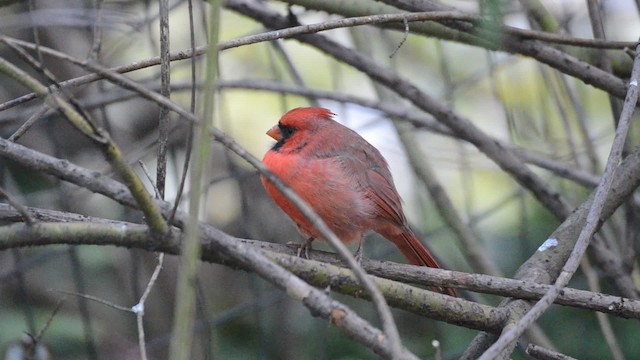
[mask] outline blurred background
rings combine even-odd
[[[412,127],[400,117],[395,126],[388,113],[367,103],[401,110],[431,120],[430,116],[377,88],[371,78],[307,45],[288,39],[229,49],[220,53],[218,108],[214,123],[259,159],[274,143],[265,133],[289,108],[317,105],[333,110],[338,120],[358,132],[380,150],[389,162],[411,225],[448,269],[474,272],[465,259],[465,248],[446,226],[425,187],[408,160],[407,151],[413,151],[434,170],[437,179],[498,269],[510,277],[560,223],[525,190],[471,144],[424,129]],[[608,94],[528,58],[413,33],[365,26],[322,32],[323,36],[369,55],[502,142],[592,174],[601,174],[614,132],[614,122]],[[102,246],[49,246],[0,252],[0,353],[9,349],[50,322],[42,338],[54,359],[139,359],[135,316],[101,304],[61,293],[66,292],[88,294],[128,308],[136,304],[156,264],[156,253]],[[194,339],[195,359],[369,359],[377,356],[255,275],[203,262],[199,275],[197,335]],[[6,1],[0,1],[0,33],[52,48],[78,59],[94,61],[111,68],[159,56],[158,3],[147,1]],[[212,141],[204,221],[238,237],[282,243],[302,240],[294,227],[266,195],[254,168]],[[97,123],[108,131],[148,186],[138,160],[155,175],[159,106],[104,80],[69,89]],[[141,215],[106,198],[0,158],[0,185],[24,205],[141,223]],[[45,113],[17,142],[22,145],[111,176],[110,167],[96,147],[55,112]],[[593,312],[555,306],[540,319],[539,324],[559,350],[577,358],[603,359],[612,358]],[[445,360],[459,356],[478,332],[394,310],[400,332],[408,348],[422,358],[434,358],[433,339],[440,342]],[[167,358],[175,294],[176,257],[169,257],[146,306],[145,327],[150,358]],[[361,0],[352,2],[309,2],[250,1],[306,24],[338,19],[343,15],[386,13],[378,2]],[[27,93],[24,87],[0,74],[0,136],[7,138],[43,107],[41,98],[9,107],[6,103]],[[629,0],[614,0],[598,3],[607,39],[636,41],[640,28],[637,5]],[[591,21],[584,1],[552,0],[539,2],[557,22],[561,34],[592,39]],[[503,22],[514,27],[537,29],[523,5],[528,1],[446,1],[461,11],[480,13],[499,10]],[[186,151],[188,124],[172,114],[166,195],[169,202],[175,199]],[[170,49],[176,51],[190,48],[188,1],[170,2]],[[226,8],[221,15],[221,41],[230,40],[267,31],[260,23]],[[191,61],[183,60],[171,63],[172,99],[188,109],[191,101]],[[638,322],[610,316],[622,352],[630,359],[640,353]],[[545,170],[531,167],[576,207],[590,194],[590,189]],[[65,61],[45,55],[43,65],[61,81],[85,75],[86,71]],[[364,253],[367,257],[401,262],[405,261],[390,243],[371,236]],[[206,45],[207,3],[192,1],[196,45]],[[159,91],[159,65],[126,74],[151,90]],[[360,99],[360,103],[286,93],[279,84]],[[336,294],[337,298],[377,325],[371,303]],[[631,58],[621,51],[610,51],[616,75],[629,75]],[[0,56],[41,78],[11,49],[0,43]],[[614,235],[627,231],[624,214],[617,214],[609,228]],[[596,269],[604,293],[620,294],[600,270]],[[581,271],[572,280],[571,287],[589,288]],[[197,88],[202,87],[204,65],[199,59],[196,65]],[[418,146],[408,149],[398,133],[411,137]],[[339,14],[323,11],[319,6],[343,6]],[[629,144],[635,145],[639,129],[634,126]],[[500,298],[485,296],[483,301],[496,306]],[[197,91],[196,108],[204,101]],[[527,358],[521,350],[513,358]],[[329,249],[316,241],[315,248]],[[638,280],[634,257],[633,276]]]

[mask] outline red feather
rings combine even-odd
[[[396,245],[411,264],[439,268],[435,259],[410,229],[402,209],[401,200],[395,188],[387,163],[379,151],[355,132],[333,120],[333,113],[324,108],[296,108],[286,113],[275,126],[266,133],[278,142],[266,154],[263,163],[309,204],[343,242],[361,241],[367,232],[375,231]],[[262,177],[262,181],[268,193],[276,203],[297,225],[301,233],[307,238],[320,238],[320,234],[304,217],[266,178]],[[441,288],[442,292],[456,297],[455,289]]]

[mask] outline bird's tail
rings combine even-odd
[[[426,266],[436,268],[440,268],[436,260],[430,252],[420,241],[410,229],[405,229],[404,231],[394,232],[394,234],[383,234],[396,245],[411,265]],[[453,297],[457,297],[456,291],[452,288],[435,287],[434,289],[439,292],[449,295]]]

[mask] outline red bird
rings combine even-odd
[[[331,112],[323,108],[296,108],[288,112],[266,133],[278,142],[266,154],[263,161],[266,166],[310,205],[336,235],[345,243],[360,242],[368,231],[375,231],[396,245],[410,264],[439,268],[435,259],[410,229],[402,209],[400,196],[396,190],[387,163],[379,151],[354,131],[335,121]],[[289,202],[275,186],[262,175],[262,182],[268,193],[279,207],[297,224],[299,230],[308,242],[321,237],[317,230],[310,224],[295,206]],[[442,292],[455,297],[455,290],[445,287]]]

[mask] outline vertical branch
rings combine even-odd
[[[18,298],[20,300],[24,314],[27,329],[30,334],[35,334],[36,328],[36,324],[34,310],[32,302],[33,302],[28,294],[24,272],[22,269],[23,263],[22,255],[20,249],[12,249],[12,254],[14,262],[14,269],[17,284]]]
[[[176,195],[174,206],[169,217],[168,223],[172,223],[182,198],[185,183],[190,161],[193,141],[193,136],[194,128],[193,123],[189,122],[189,129],[185,146],[185,156],[182,173]],[[190,58],[191,74],[191,88],[190,111],[191,113],[195,113],[196,105],[196,92],[197,86],[196,73],[196,59],[195,55]],[[195,35],[193,9],[193,0],[188,0],[189,24],[191,53],[195,54]]]
[[[161,85],[160,94],[168,98],[170,97],[170,47],[169,24],[169,7],[168,0],[159,0],[160,30],[160,57],[161,61],[160,68]],[[159,133],[158,138],[157,161],[156,186],[160,194],[160,198],[164,199],[165,192],[166,170],[167,163],[166,158],[167,147],[170,128],[169,108],[160,105],[159,118]]]
[[[20,213],[24,221],[28,225],[33,225],[36,221],[30,213],[29,213],[28,209],[15,199],[6,191],[0,186],[0,198],[4,198],[7,202],[10,205]]]
[[[613,359],[616,360],[624,360],[625,358],[623,353],[619,345],[610,321],[606,314],[599,312],[595,312],[596,317],[602,333],[609,348]],[[588,257],[584,257],[582,260],[581,268],[587,280],[590,290],[596,292],[601,292],[601,290],[597,272],[596,271],[591,264]]]
[[[182,257],[178,276],[176,305],[174,315],[173,336],[170,349],[170,360],[190,360],[192,332],[195,312],[196,278],[201,249],[200,242],[199,214],[202,189],[201,182],[205,167],[208,161],[210,149],[209,138],[211,119],[213,118],[215,97],[214,91],[217,78],[218,60],[217,46],[210,46],[207,53],[207,63],[205,79],[204,106],[202,128],[196,131],[193,147],[193,161],[190,174],[189,211],[190,215],[186,229],[186,237],[181,249]],[[221,1],[211,1],[209,15],[209,42],[214,45],[218,43]]]
[[[85,340],[86,353],[89,359],[95,360],[99,359],[99,354],[96,345],[94,330],[91,319],[88,302],[84,298],[80,297],[77,302],[82,321]],[[77,247],[69,246],[67,251],[70,261],[72,278],[77,292],[83,294],[87,293],[86,289],[87,287],[85,275],[82,264],[78,255]]]
[[[101,62],[102,53],[101,53],[103,41],[103,29],[104,25],[103,20],[103,10],[104,0],[96,0],[94,8],[97,15],[92,29],[93,35],[93,41],[88,58],[97,62]],[[112,136],[113,136],[110,120],[105,106],[100,106],[98,110],[101,116],[102,123],[106,131]],[[107,89],[104,82],[97,83],[98,93],[103,94],[107,92]]]
[[[606,39],[600,8],[602,4],[597,0],[587,0],[588,10],[593,34],[595,39]],[[607,72],[612,74],[612,68],[611,61],[606,51],[599,51],[598,67]],[[615,125],[617,126],[617,121],[620,117],[621,107],[620,100],[610,94],[609,95],[610,104]],[[626,152],[629,149],[625,149]]]
[[[136,320],[138,332],[138,339],[141,356],[141,360],[147,360],[147,355],[145,343],[145,334],[143,320],[144,315],[145,303],[156,281],[163,266],[164,260],[164,253],[160,253],[158,258],[158,262],[143,294],[140,299],[138,303],[131,308],[131,311],[136,314]]]
[[[618,236],[621,255],[618,257],[622,263],[620,267],[624,268],[626,264],[632,264],[635,258],[636,253],[634,245],[635,238],[638,232],[636,225],[632,222],[625,221],[625,228],[623,232],[624,236]],[[602,11],[602,5],[601,1],[595,0],[587,0],[590,21],[594,38],[599,39],[606,39],[605,28]],[[597,65],[603,70],[609,73],[613,73],[611,59],[607,51],[603,51],[598,52]],[[615,126],[618,126],[618,121],[621,111],[621,101],[610,94],[608,96]],[[639,210],[632,202],[628,202],[624,208],[625,213],[632,214]],[[624,143],[623,156],[625,156],[631,152],[632,142],[632,136]],[[595,252],[596,262],[603,263],[600,253]],[[595,241],[610,240],[608,237],[598,237]],[[612,245],[606,244],[610,247]]]

